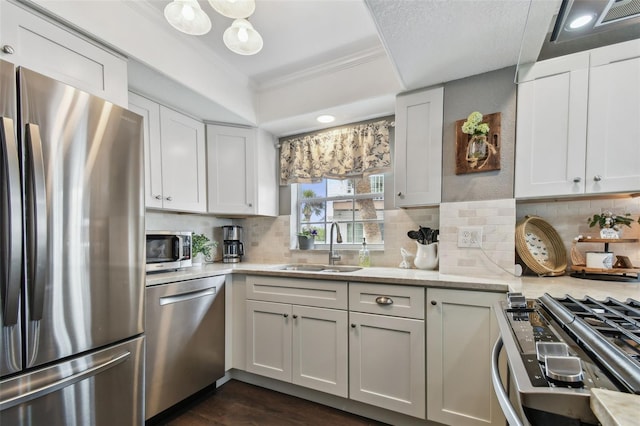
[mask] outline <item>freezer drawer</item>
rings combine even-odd
[[[93,425],[97,426],[128,425],[142,425],[144,416],[142,403],[143,361],[144,336],[120,344],[0,382],[0,425]]]
[[[224,375],[224,363],[225,293],[223,276],[206,278],[147,287],[146,292],[146,335],[147,341],[145,387],[146,400],[145,413],[147,420],[211,384]]]

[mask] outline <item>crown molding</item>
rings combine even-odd
[[[266,77],[262,79],[259,77],[253,79],[252,84],[254,89],[258,92],[263,92],[314,78],[322,75],[335,73],[339,71],[355,67],[372,62],[382,57],[386,57],[386,52],[382,46],[378,45],[363,49],[357,52],[317,65],[306,68],[301,70],[288,73],[281,71],[277,77],[273,78]],[[269,74],[274,74],[277,72],[269,72]]]

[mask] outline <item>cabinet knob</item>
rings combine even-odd
[[[252,207],[252,203],[248,203],[248,207]]]
[[[157,200],[162,200],[163,196],[162,198],[162,195],[156,195],[153,197]]]
[[[600,175],[595,175],[593,179],[596,182],[600,182],[602,180],[602,176]]]
[[[293,318],[296,319],[299,317],[297,315],[293,315]]]
[[[284,318],[288,318],[289,315],[286,313],[284,314],[283,315]]]
[[[402,192],[398,192],[397,195],[398,197],[402,197],[403,195],[403,193]]]
[[[10,54],[14,54],[15,52],[14,48],[12,46],[8,45],[3,45],[2,50],[3,53]]]
[[[573,180],[574,183],[578,183],[581,182],[582,178],[580,177],[575,177]]]
[[[431,305],[435,306],[437,305],[437,301],[433,300],[430,301]]]
[[[168,201],[172,201],[173,200],[172,196],[167,196],[166,199]]]
[[[353,324],[352,322],[351,326],[352,328],[356,328],[356,324]]]
[[[393,300],[389,297],[385,296],[380,296],[375,299],[375,300],[377,304],[382,305],[389,305],[393,304]]]

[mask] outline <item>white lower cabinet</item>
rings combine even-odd
[[[425,332],[424,309],[424,289],[420,287],[358,283],[351,283],[349,287],[350,327],[349,354],[350,398],[354,400],[423,419],[425,418]]]
[[[427,365],[427,407],[428,419],[444,424],[457,426],[504,425],[505,420],[499,406],[492,386],[490,369],[492,348],[499,335],[493,305],[504,298],[504,294],[475,291],[436,289],[428,288],[426,298],[427,346],[428,350]]]
[[[349,345],[350,361],[349,365],[350,377],[350,399],[420,418],[425,418],[425,364],[424,321],[412,319],[350,312],[351,331]]]
[[[343,310],[257,300],[246,300],[246,367],[247,371],[342,397],[348,397],[348,338],[347,311]],[[334,294],[330,285],[326,289],[323,282],[313,283],[316,288],[309,287],[309,281],[280,279],[268,277],[250,277],[246,278],[249,297],[259,297],[262,289],[283,289],[289,297],[305,299],[307,303],[314,303],[313,299],[319,295]],[[317,304],[326,304],[332,297],[322,297],[317,298]],[[346,309],[346,283],[336,283],[344,288],[344,305]],[[267,292],[266,298],[270,298],[274,294]],[[337,291],[339,300],[342,292]]]

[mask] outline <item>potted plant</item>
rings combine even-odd
[[[301,250],[306,250],[314,248],[315,237],[317,236],[317,230],[308,227],[298,232],[298,245]]]
[[[192,266],[200,266],[205,259],[212,259],[212,248],[217,247],[217,241],[212,241],[206,236],[203,234],[192,233]]]
[[[587,219],[590,227],[597,225],[600,227],[600,234],[601,238],[621,238],[623,226],[631,227],[633,220],[630,213],[626,213],[618,215],[613,213],[610,211],[604,211],[600,214],[595,214]],[[637,222],[640,223],[640,217]]]

